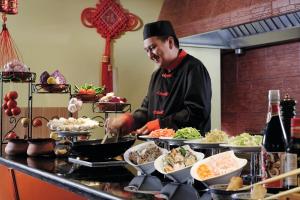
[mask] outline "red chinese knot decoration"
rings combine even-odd
[[[133,14],[125,11],[120,5],[115,2],[115,0],[99,0],[99,3],[96,4],[96,8],[88,8],[84,9],[81,15],[81,20],[84,25],[89,28],[96,28],[98,33],[104,38],[106,39],[105,50],[102,57],[102,85],[105,85],[107,93],[113,90],[113,81],[112,66],[110,60],[111,55],[110,54],[111,40],[119,37],[123,33],[127,31],[132,31],[136,30],[140,27],[141,23],[139,18]]]

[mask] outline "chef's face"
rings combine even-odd
[[[174,41],[171,36],[164,40],[158,37],[151,37],[144,40],[144,48],[149,58],[153,61],[160,67],[165,67],[169,66],[172,61],[171,51],[174,46]]]

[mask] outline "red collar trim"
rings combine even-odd
[[[170,66],[163,68],[167,70],[172,70],[178,66],[186,56],[188,54],[183,50],[181,50],[178,56],[175,60]]]

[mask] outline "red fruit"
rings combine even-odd
[[[88,94],[96,94],[95,90],[93,89],[89,89],[85,92]]]
[[[5,94],[4,99],[5,101],[9,101],[8,94]]]
[[[10,109],[9,108],[5,110],[5,114],[8,116],[12,116],[13,115]]]
[[[17,139],[18,137],[16,133],[14,132],[10,132],[5,135],[5,139]]]
[[[87,90],[83,89],[80,89],[78,93],[81,94],[87,94]]]
[[[33,125],[35,127],[43,126],[42,125],[42,121],[39,119],[34,119],[33,122],[32,126]]]
[[[4,109],[4,110],[8,108],[7,103],[5,100],[2,105],[2,109]]]
[[[11,109],[16,107],[17,106],[17,102],[14,100],[9,100],[7,103],[8,109]]]
[[[14,116],[16,116],[20,114],[21,112],[21,111],[20,107],[14,107],[16,108],[12,108],[11,111]]]
[[[15,91],[11,91],[7,93],[7,95],[9,99],[17,99],[18,97],[18,93]]]

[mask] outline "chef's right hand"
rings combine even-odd
[[[125,113],[127,114],[123,114],[116,117],[110,117],[105,121],[105,125],[106,132],[110,133],[111,134],[120,134],[120,136],[123,136],[130,133],[131,130],[132,132],[133,120],[133,116],[132,118],[131,114]]]

